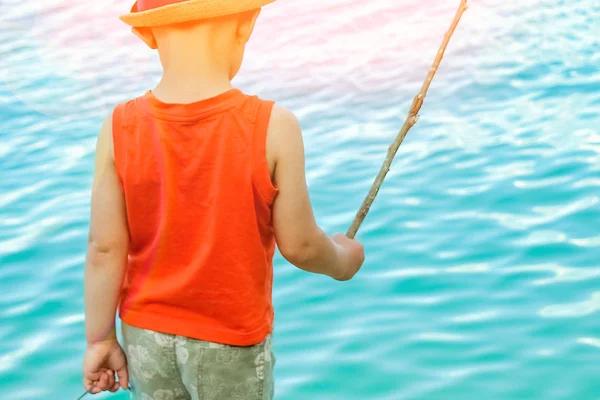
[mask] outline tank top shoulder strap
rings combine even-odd
[[[272,111],[274,106],[274,102],[260,99],[254,96],[252,109],[253,113],[254,129],[252,141],[253,141],[253,171],[254,179],[263,198],[270,205],[277,194],[277,189],[273,184],[271,179],[269,167],[267,159],[266,148],[267,134]]]

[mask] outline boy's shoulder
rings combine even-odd
[[[274,103],[272,111],[269,126],[269,133],[284,136],[301,131],[300,123],[298,118],[293,112],[282,106],[276,103]]]
[[[300,124],[298,119],[294,113],[273,100],[265,98],[257,94],[249,94],[244,92],[239,89],[233,89],[242,93],[246,100],[244,104],[250,107],[241,107],[246,111],[248,116],[253,118],[256,114],[256,108],[259,104],[268,103],[272,104],[268,128],[269,126],[269,133],[276,131],[277,132],[285,132],[295,128],[299,128]]]
[[[146,96],[148,92],[145,92],[144,94],[131,98],[126,99],[119,102],[114,106],[112,113],[113,119],[122,119],[132,112],[136,107],[139,100]]]

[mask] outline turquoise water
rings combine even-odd
[[[367,248],[367,264],[354,281],[343,284],[301,272],[276,257],[275,275],[277,399],[415,399],[419,400],[532,399],[599,400],[600,388],[600,3],[596,0],[473,1],[452,42],[423,109],[420,123],[411,131],[359,236]],[[130,5],[122,0],[95,2],[23,2],[0,0],[0,394],[1,399],[75,399],[81,394],[80,367],[84,347],[83,274],[95,138],[102,121],[115,103],[141,94],[158,80],[159,62],[115,18]],[[319,223],[330,233],[346,230],[371,183],[450,22],[459,0],[281,1],[265,9],[236,84],[244,90],[275,99],[297,113],[305,131],[309,187]],[[124,392],[96,397],[126,399]]]

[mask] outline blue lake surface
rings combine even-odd
[[[408,136],[359,236],[367,250],[367,263],[355,280],[343,284],[299,271],[277,256],[275,265],[276,350],[276,399],[555,400],[600,400],[600,3],[596,0],[473,0],[453,39],[421,112],[421,120]],[[43,2],[0,0],[0,399],[76,399],[81,393],[81,362],[84,349],[83,274],[95,140],[102,121],[116,103],[139,95],[157,83],[161,67],[155,54],[143,46],[116,17],[131,7],[123,0]],[[297,113],[305,131],[308,181],[317,219],[328,233],[345,232],[379,168],[430,65],[459,0],[278,1],[263,12],[236,85],[247,92],[273,99]],[[96,398],[127,399],[126,392]]]

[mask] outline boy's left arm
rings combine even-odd
[[[125,355],[117,341],[115,325],[116,311],[126,267],[129,239],[124,195],[118,177],[114,161],[112,133],[112,117],[108,116],[99,135],[96,148],[94,180],[92,191],[90,228],[85,269],[85,318],[87,346],[83,367],[84,387],[89,393],[97,393],[104,390],[116,391],[120,386],[127,390],[128,384],[127,364]],[[119,382],[115,382],[115,372],[119,378]]]

